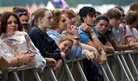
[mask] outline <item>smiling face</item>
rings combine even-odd
[[[17,29],[18,31],[18,23],[17,19],[13,16],[12,15],[8,18],[7,23],[7,27],[6,32],[12,34],[14,34]]]
[[[65,53],[66,54],[68,54],[70,51],[72,47],[73,43],[73,42],[69,40],[64,40],[66,41],[59,42],[58,45],[61,51]]]

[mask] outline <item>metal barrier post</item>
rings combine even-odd
[[[121,61],[120,57],[117,55],[117,58],[119,62],[121,67],[122,67],[123,70],[125,75],[127,76],[125,77],[129,80],[127,81],[132,81],[128,78],[130,77],[128,76],[126,71],[124,67],[122,62]]]
[[[107,68],[110,74],[113,81],[116,81],[114,76],[107,62],[106,61],[105,65]]]
[[[48,68],[51,74],[53,81],[57,81],[57,80],[52,68],[48,66]]]
[[[15,81],[20,81],[20,80],[16,72],[13,72],[14,77]]]
[[[134,70],[134,71],[138,77],[138,71],[136,67],[132,58],[130,54],[128,54],[130,61]]]
[[[24,81],[24,71],[21,71],[21,81]]]
[[[79,62],[77,60],[77,65],[80,72],[82,76],[84,81],[87,81],[87,79],[83,71]]]
[[[101,64],[102,71],[103,69],[103,74],[105,75],[106,81],[110,81],[105,71],[103,66]]]
[[[120,55],[122,59],[123,63],[124,61],[124,67],[125,65],[126,69],[132,80],[133,81],[135,81],[130,70],[129,69],[129,68],[123,56],[124,55]]]
[[[71,73],[67,64],[65,64],[65,69],[66,67],[67,72],[71,79],[71,81],[75,81]]]
[[[37,81],[41,81],[41,80],[38,73],[34,68],[33,70],[32,70],[34,74]]]

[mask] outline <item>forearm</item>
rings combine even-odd
[[[14,59],[13,57],[9,63],[9,67],[13,66],[17,66],[18,63],[17,58],[18,57],[14,57]]]
[[[98,38],[97,38],[95,33],[91,33],[91,35],[94,46],[98,51],[102,49],[102,47]]]
[[[107,50],[107,53],[113,54],[114,52],[114,48],[109,46],[105,46]]]

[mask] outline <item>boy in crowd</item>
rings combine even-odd
[[[131,3],[130,6],[129,11],[136,11],[138,14],[138,2],[133,2],[135,3]],[[138,22],[137,25],[135,28],[138,30]]]
[[[82,25],[80,25],[78,30],[78,34],[80,38],[80,42],[94,47],[97,49],[100,55],[100,62],[98,62],[102,64],[105,63],[107,58],[106,59],[106,54],[101,45],[101,43],[97,37],[96,34],[97,34],[96,29],[94,26],[95,26],[95,22],[96,16],[95,18],[96,12],[94,8],[85,6],[86,7],[81,8],[79,12],[80,17],[82,22]]]
[[[112,54],[114,53],[114,49],[110,42],[108,41],[106,35],[105,37],[105,32],[106,32],[108,28],[109,22],[108,18],[105,16],[100,16],[96,18],[96,29],[98,33],[98,37],[102,44],[103,44],[103,48],[105,49],[105,52]]]
[[[119,25],[121,22],[121,15],[122,17],[121,12],[120,10],[116,8],[111,8],[113,9],[108,10],[106,14],[106,15],[108,18],[110,23],[109,24],[108,31],[106,32],[106,36],[107,36],[109,41],[110,41],[113,46],[115,50],[119,51],[124,50],[128,50],[136,48],[138,48],[138,47],[137,43],[130,43],[126,45],[124,42],[124,34],[123,27],[119,26]]]

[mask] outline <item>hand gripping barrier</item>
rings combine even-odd
[[[87,79],[85,75],[85,69],[83,67],[83,60],[87,58],[84,57],[83,58],[79,58],[72,60],[68,60],[63,64],[64,69],[60,70],[62,71],[64,70],[63,74],[64,76],[61,75],[59,80],[59,76],[58,78],[56,72],[53,70],[51,66],[46,66],[45,69],[47,71],[43,71],[42,73],[38,73],[36,69],[32,67],[26,68],[19,68],[18,70],[12,69],[10,69],[8,70],[9,74],[11,73],[13,77],[7,77],[9,78],[8,81],[61,81],[64,77],[65,79],[65,81],[87,81]],[[102,65],[101,66],[105,81],[134,81],[138,80],[138,69],[137,71],[138,63],[138,59],[137,61],[138,55],[138,51],[135,51],[130,50],[126,51],[120,51],[122,52],[117,51],[113,54],[107,54],[107,57],[108,59],[106,63]],[[50,76],[50,80],[49,78],[45,78],[46,76]],[[26,71],[31,73],[31,75],[27,73],[26,72]],[[44,73],[48,73],[46,74],[42,74]],[[68,76],[65,76],[66,75]],[[32,79],[29,79],[30,78]]]

